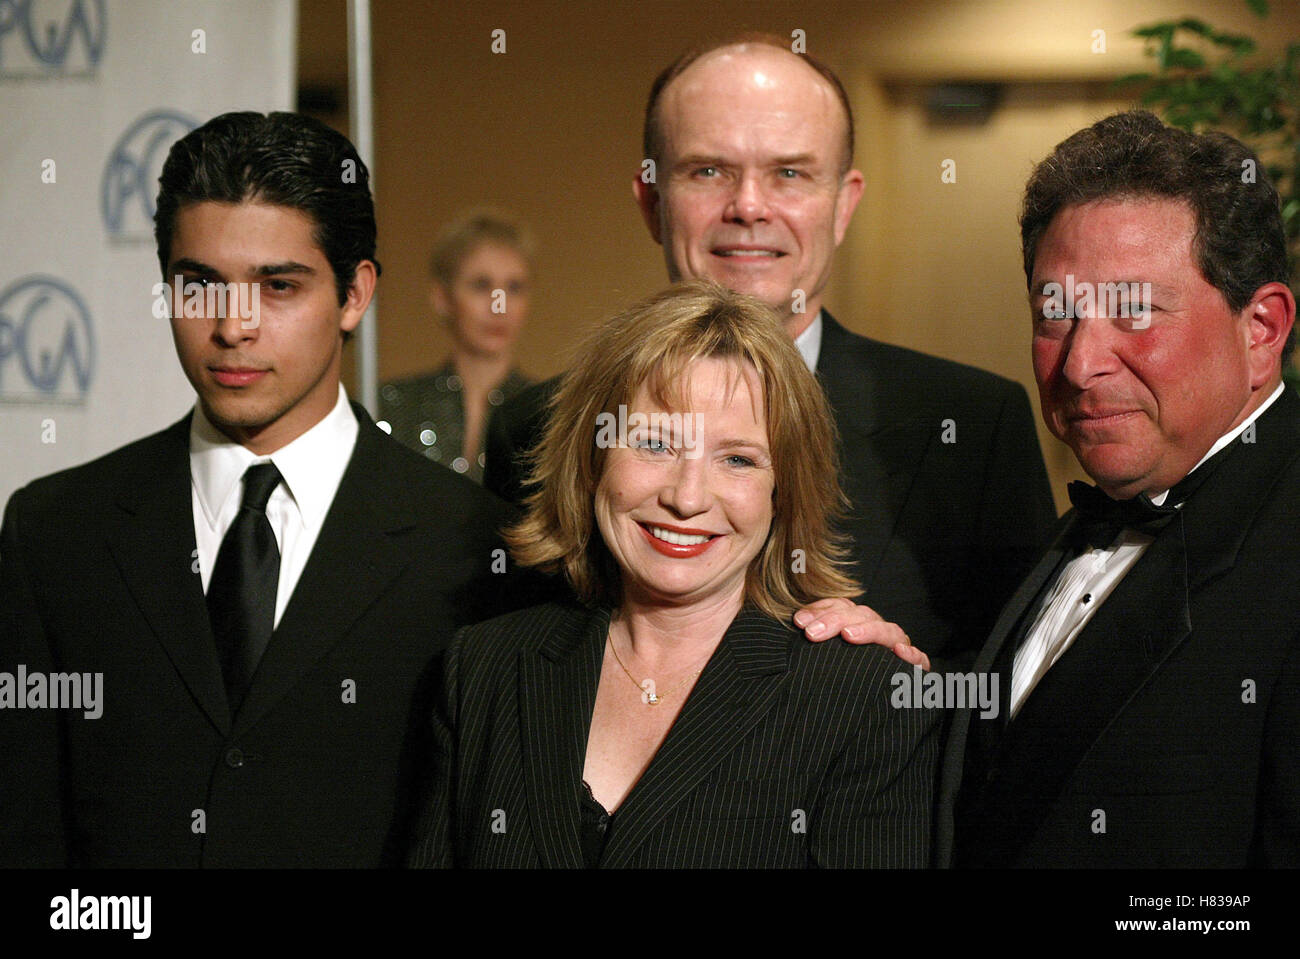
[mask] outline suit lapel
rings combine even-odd
[[[936,864],[942,869],[950,865],[953,846],[953,814],[957,796],[961,788],[969,751],[987,754],[996,748],[1009,713],[1011,679],[1010,670],[999,676],[999,712],[997,722],[982,723],[973,736],[970,726],[974,709],[962,709],[955,713],[947,739],[940,770],[938,821],[936,825]],[[1052,583],[1069,554],[1069,536],[1074,522],[1072,513],[1062,518],[1046,552],[1005,605],[973,667],[974,674],[979,676],[993,671],[995,663],[1005,658],[1004,651],[1014,656],[1014,641],[1022,636],[1042,591]]]
[[[733,750],[774,705],[789,671],[789,630],[752,607],[745,607],[733,622],[697,682],[665,740],[642,777],[616,813],[615,827],[601,864],[605,868],[625,865],[665,817],[693,792],[702,780]]]
[[[189,691],[214,726],[227,736],[230,732],[230,716],[197,564],[189,458],[189,415],[158,436],[161,447],[149,460],[136,481],[125,485],[118,497],[118,522],[110,537],[109,547],[130,592]]]
[[[1253,523],[1255,515],[1285,468],[1300,456],[1300,396],[1288,388],[1256,421],[1251,436],[1252,442],[1234,441],[1235,447],[1184,508],[1186,542],[1189,559],[1189,588],[1193,593],[1208,580],[1232,567]]]
[[[1004,647],[1013,635],[1019,637],[1026,617],[1032,610],[1041,592],[1049,586],[1071,550],[1069,543],[1075,517],[1070,513],[1061,519],[1044,555],[1005,605],[976,661],[975,671],[990,669],[1002,655]]]
[[[580,837],[580,785],[610,614],[602,608],[586,616],[574,616],[548,638],[539,649],[521,654],[518,696],[521,724],[520,732],[526,784],[538,850],[545,868],[580,868],[584,866]]]
[[[915,429],[911,422],[917,412],[901,405],[899,396],[885,389],[872,376],[872,365],[862,362],[862,341],[854,337],[825,310],[823,314],[823,332],[816,373],[833,411],[840,439],[841,461],[845,490],[855,505],[851,532],[859,578],[869,599],[871,586],[910,491],[927,446],[935,434],[932,430]]]
[[[1054,798],[1104,731],[1191,631],[1184,519],[1181,515],[1161,533],[1106,600],[1074,642],[1036,685],[1003,739],[1004,751],[1022,755],[1012,763],[1019,767],[1029,753],[1036,793]]]
[[[823,326],[816,373],[836,414],[837,420],[850,427],[853,433],[866,436],[874,433],[889,423],[876,387],[863,364],[854,360],[853,336],[827,312],[822,310]]]
[[[1058,521],[1057,531],[1044,555],[1005,605],[973,667],[975,674],[991,672],[1002,661],[1014,655],[1016,647],[1030,624],[1043,591],[1051,586],[1070,555],[1070,534],[1074,524],[1073,513]],[[964,741],[972,710],[962,710],[956,715],[947,753],[951,755],[955,750],[958,758],[965,745]],[[1010,696],[1010,668],[999,682],[999,729],[1005,727],[1009,716]]]
[[[354,623],[409,564],[402,533],[417,527],[419,514],[407,492],[383,466],[382,437],[361,407],[352,405],[360,424],[356,445],[308,561],[262,659],[235,722],[235,735],[252,727],[276,705],[310,669],[347,635]]]

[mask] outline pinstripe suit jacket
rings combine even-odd
[[[601,867],[921,867],[927,865],[938,735],[934,712],[890,707],[890,678],[903,667],[888,650],[830,641],[816,645],[755,609],[746,606],[732,623],[650,766],[616,812]],[[434,787],[428,799],[411,865],[486,867],[581,867],[580,802],[584,758],[610,617],[610,611],[550,603],[461,630],[446,654],[434,722]]]

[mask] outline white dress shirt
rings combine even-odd
[[[819,310],[812,322],[794,341],[809,371],[815,373],[819,357],[823,330],[822,312]]]
[[[1048,670],[1072,644],[1097,610],[1155,539],[1151,535],[1125,529],[1108,547],[1087,549],[1065,566],[1042,606],[1022,645],[1016,652],[1012,677],[1010,716],[1014,718],[1022,704]],[[1284,385],[1279,385],[1269,398],[1242,423],[1216,441],[1189,474],[1238,437],[1283,393]],[[1151,499],[1157,505],[1162,505],[1169,494],[1168,489]]]
[[[320,422],[269,456],[259,456],[225,436],[207,418],[200,403],[196,403],[190,434],[190,458],[193,512],[202,587],[206,595],[222,540],[237,515],[243,496],[242,476],[251,464],[271,461],[284,477],[270,497],[266,512],[281,554],[274,622],[276,626],[304,569],[354,449],[359,430],[358,423],[348,403],[346,392],[340,383],[336,405]]]

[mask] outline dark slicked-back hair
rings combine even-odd
[[[370,259],[380,269],[375,256],[376,224],[367,168],[348,139],[314,118],[292,113],[231,112],[215,117],[173,144],[161,173],[155,217],[155,235],[160,266],[166,281],[176,214],[182,206],[207,201],[234,203],[254,201],[288,207],[307,215],[315,225],[314,239],[333,269],[339,303],[343,305],[359,262]]]
[[[1026,188],[1021,217],[1022,251],[1027,284],[1032,284],[1036,249],[1055,216],[1065,207],[1103,199],[1168,199],[1184,202],[1192,211],[1197,222],[1191,250],[1203,278],[1223,294],[1230,310],[1241,311],[1260,287],[1269,282],[1289,283],[1287,248],[1278,195],[1256,154],[1235,138],[1220,132],[1196,134],[1168,126],[1149,111],[1131,111],[1113,114],[1063,140],[1033,171]],[[1296,344],[1293,328],[1283,352],[1282,363],[1288,362]]]
[[[795,53],[789,40],[772,34],[757,32],[745,32],[691,49],[669,64],[654,80],[646,105],[643,129],[643,157],[660,164],[664,138],[660,126],[660,101],[667,86],[696,61],[708,54],[723,48],[742,45],[756,45],[776,48],[801,59],[826,80],[832,87],[844,111],[846,128],[843,158],[840,170],[841,176],[851,168],[855,141],[853,114],[845,88],[836,74],[820,60],[805,52]]]

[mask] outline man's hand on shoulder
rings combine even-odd
[[[929,657],[922,651],[913,646],[907,634],[896,624],[886,621],[870,607],[855,604],[844,598],[818,600],[794,614],[794,624],[802,629],[809,640],[820,641],[838,636],[853,644],[876,644],[890,647],[899,658],[913,665],[919,665],[928,671],[931,667]]]

